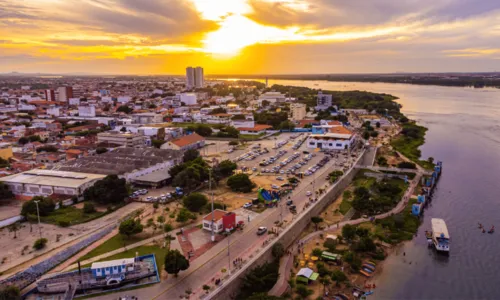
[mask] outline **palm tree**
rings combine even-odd
[[[17,237],[17,232],[20,228],[20,224],[17,222],[14,223],[8,226],[9,233],[10,232],[14,232],[14,239],[18,238]]]

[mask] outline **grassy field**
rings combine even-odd
[[[417,231],[419,226],[421,222],[419,218],[412,215],[411,213],[412,205],[418,201],[415,199],[410,199],[410,200],[404,210],[400,213],[384,219],[376,221],[375,234],[376,237],[385,242],[392,244],[396,244],[402,241],[411,240]]]
[[[260,138],[266,134],[264,133],[262,134],[257,135],[245,134],[240,134],[239,137],[240,139],[250,141],[258,140]]]
[[[425,134],[428,129],[422,126],[411,124],[404,124],[402,128],[406,129],[410,128],[416,132],[416,137],[409,137],[401,134],[395,138],[391,141],[391,146],[396,150],[401,153],[408,158],[421,166],[427,169],[434,169],[434,164],[429,162],[425,160],[420,160],[421,156],[421,152],[419,147],[425,143]]]
[[[147,245],[149,246],[141,246],[134,248],[128,250],[109,257],[105,258],[99,261],[106,261],[125,258],[132,258],[136,256],[136,251],[139,256],[149,254],[155,254],[156,262],[159,272],[163,269],[164,262],[164,258],[168,248],[161,248],[157,246]],[[91,264],[88,264],[81,267],[90,267]]]
[[[350,210],[352,206],[351,202],[346,199],[343,199],[339,207],[339,210],[342,215],[344,215]]]
[[[114,236],[102,244],[85,255],[79,260],[84,260],[106,253],[117,249],[122,247],[130,245],[145,239],[146,237],[131,236],[130,239],[118,233]]]
[[[83,209],[79,209],[72,206],[67,206],[54,211],[47,216],[40,218],[42,222],[47,223],[53,224],[61,226],[69,226],[87,222],[96,219],[105,215],[109,212],[106,211],[100,212],[97,211],[92,213],[84,213]]]

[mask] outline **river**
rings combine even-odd
[[[391,94],[400,98],[398,102],[403,105],[403,113],[429,129],[426,136],[426,143],[421,147],[423,160],[430,156],[443,161],[443,174],[436,188],[432,202],[425,211],[417,236],[411,241],[404,244],[399,252],[386,259],[383,266],[383,272],[377,280],[377,289],[370,299],[500,299],[500,232],[491,235],[481,233],[477,226],[478,221],[488,228],[493,224],[500,230],[500,89],[487,88],[483,89],[379,83],[284,80],[269,80],[269,87],[273,84],[290,85],[329,90],[363,90],[374,92]],[[451,238],[451,251],[449,256],[438,255],[428,247],[423,233],[431,228],[430,219],[434,217],[442,218],[446,221]]]

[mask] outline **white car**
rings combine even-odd
[[[272,184],[271,188],[272,187],[274,189],[278,189],[280,188],[276,185]]]
[[[306,196],[311,196],[312,194],[312,192],[311,191],[307,191],[306,194]]]
[[[150,196],[146,198],[146,201],[151,202],[149,201],[153,201],[153,197]]]
[[[242,207],[247,209],[252,207],[254,205],[250,202],[246,203],[242,206]]]
[[[284,178],[280,176],[276,178],[277,180],[282,181],[284,180]]]

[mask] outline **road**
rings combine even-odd
[[[202,287],[205,283],[213,287],[212,278],[224,278],[227,274],[221,273],[221,269],[233,269],[232,262],[235,258],[242,258],[244,262],[261,250],[265,240],[270,238],[270,235],[256,236],[256,227],[265,226],[272,229],[275,222],[280,220],[281,218],[289,223],[294,216],[288,211],[283,200],[278,208],[269,208],[245,226],[245,231],[232,234],[229,239],[230,256],[228,258],[227,239],[222,241],[197,259],[192,262],[189,269],[180,273],[178,278],[170,277],[162,282],[146,288],[96,297],[95,299],[117,299],[117,294],[140,297],[138,299],[176,299],[185,294],[186,290],[191,289],[193,293],[193,298],[198,298],[203,292]],[[317,190],[328,185],[326,175],[332,171],[339,169],[333,158],[329,163],[319,170],[313,175],[304,177],[300,185],[290,196],[300,213],[308,202],[307,191],[313,191],[313,186]],[[303,166],[301,170],[318,161],[325,155],[318,152],[316,156],[307,166]],[[281,148],[289,150],[285,158],[294,152],[290,144]],[[298,152],[307,149],[304,143]],[[251,163],[261,161],[263,157],[259,157]],[[274,156],[274,150],[265,156]],[[354,158],[349,156],[349,161],[354,162]]]

